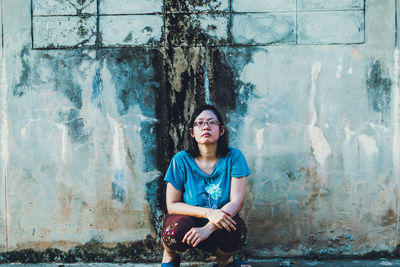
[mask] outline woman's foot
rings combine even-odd
[[[162,266],[169,267],[169,266],[178,267],[180,264],[181,258],[180,260],[180,255],[175,252],[175,251],[168,248],[169,247],[165,247],[162,260]]]

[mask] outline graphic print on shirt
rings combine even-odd
[[[218,198],[222,197],[221,196],[222,189],[219,187],[219,183],[217,184],[211,184],[207,186],[204,188],[208,195],[204,193],[203,194],[202,196],[207,200],[208,200],[208,205],[207,203],[206,208],[217,209]]]

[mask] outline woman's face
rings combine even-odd
[[[198,115],[195,120],[194,124],[190,130],[190,134],[196,140],[198,144],[208,144],[217,143],[220,136],[222,136],[225,132],[225,127],[220,125],[216,115],[210,110],[205,110]]]

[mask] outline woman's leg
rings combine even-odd
[[[217,240],[217,246],[218,244],[217,253],[217,259],[219,266],[223,266],[233,261],[233,257],[236,253],[243,245],[246,238],[247,230],[245,223],[238,215],[232,218],[236,221],[236,230],[229,232],[224,229],[218,231]],[[243,265],[246,266],[248,265]]]
[[[164,244],[164,242],[163,241],[164,251],[162,261],[162,263],[168,263],[174,261],[176,259],[177,251],[171,249]]]
[[[164,249],[164,251],[162,263],[166,263],[175,260],[177,252],[184,252],[189,246],[185,243],[181,243],[184,236],[191,228],[195,227],[194,219],[192,217],[183,215],[167,215],[164,224],[162,234],[162,238]]]

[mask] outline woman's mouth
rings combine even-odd
[[[212,135],[209,133],[205,133],[201,135],[203,136],[201,137],[207,137]]]

